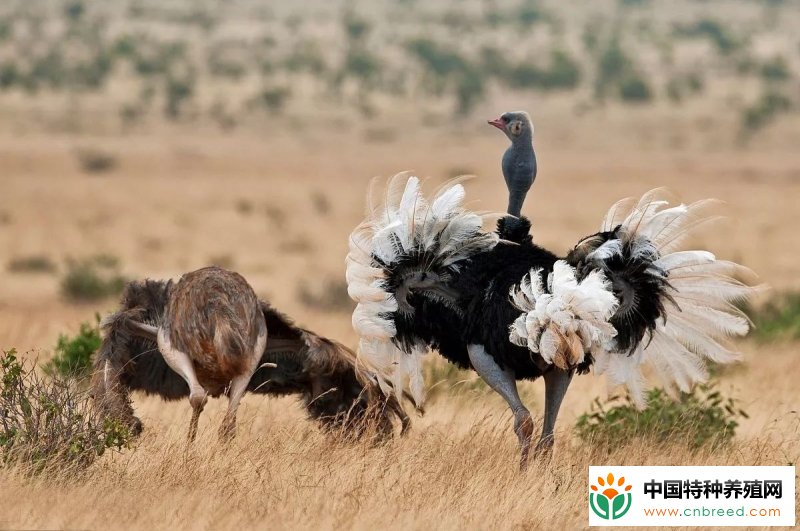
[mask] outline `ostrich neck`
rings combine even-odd
[[[537,166],[530,133],[516,139],[504,154],[502,167],[505,180],[509,193],[508,214],[519,217],[526,196],[536,176]]]

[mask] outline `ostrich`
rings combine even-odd
[[[431,348],[462,368],[472,369],[510,405],[520,446],[520,468],[526,469],[532,442],[533,419],[517,393],[516,380],[545,379],[544,422],[534,453],[550,455],[554,442],[554,428],[562,400],[575,373],[605,373],[610,386],[624,384],[639,406],[644,402],[643,364],[649,366],[669,390],[686,390],[706,377],[705,360],[728,364],[739,356],[724,344],[725,337],[747,333],[750,321],[730,302],[747,298],[755,289],[738,281],[750,271],[736,264],[719,260],[710,252],[679,250],[682,242],[695,228],[712,218],[707,215],[708,201],[670,206],[656,189],[638,201],[624,200],[611,207],[600,232],[582,239],[564,258],[533,244],[528,219],[516,215],[536,172],[530,134],[534,130],[526,113],[514,112],[490,122],[507,133],[513,145],[503,158],[503,170],[509,193],[509,214],[499,219],[495,233],[482,231],[482,217],[461,207],[466,192],[460,183],[448,183],[429,199],[421,192],[419,179],[401,174],[391,180],[384,197],[369,202],[367,219],[351,233],[347,272],[348,292],[357,303],[352,322],[360,337],[359,356],[387,394],[408,390],[418,408],[425,398],[421,366],[423,357]]]
[[[236,286],[242,286],[243,278],[215,267],[190,273],[193,290],[180,289],[187,276],[179,282],[148,280],[131,282],[126,286],[121,299],[121,308],[103,321],[104,339],[95,357],[92,386],[95,403],[105,416],[118,419],[136,436],[142,431],[142,422],[134,415],[129,392],[137,390],[169,400],[191,397],[191,386],[182,375],[175,371],[159,351],[159,329],[178,308],[170,309],[170,304],[183,297],[182,308],[201,308],[195,329],[189,328],[192,320],[177,321],[184,337],[180,341],[209,345],[207,338],[211,316],[203,313],[214,305],[203,305],[219,293],[219,282],[231,282]],[[341,344],[294,325],[290,319],[270,306],[247,294],[247,304],[254,304],[258,314],[247,315],[251,322],[263,321],[269,334],[266,344],[261,346],[254,373],[247,379],[246,390],[254,393],[274,395],[301,395],[309,416],[329,430],[343,429],[347,436],[360,436],[372,425],[383,438],[392,434],[394,418],[400,419],[404,433],[410,422],[394,396],[389,400],[382,399],[378,390],[357,368],[355,353]],[[208,373],[223,373],[222,365],[206,358],[203,368],[195,371],[202,389],[199,393],[217,397],[227,390],[230,373],[208,379]],[[232,435],[235,407],[232,414],[227,414],[220,431],[223,438]],[[193,418],[190,428],[190,439],[196,434],[196,410],[193,403]],[[223,311],[213,311],[213,318],[230,315],[230,310],[223,304]],[[213,339],[209,349],[216,353]],[[203,277],[211,281],[198,283]]]

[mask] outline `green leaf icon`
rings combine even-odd
[[[613,516],[618,516],[618,514],[624,505],[625,499],[625,495],[618,495],[613,499],[612,508],[612,512]]]
[[[609,510],[609,500],[603,495],[597,495],[596,498],[597,505],[607,514],[608,514],[610,518]]]

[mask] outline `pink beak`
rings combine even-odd
[[[501,130],[504,130],[506,125],[501,118],[497,118],[493,120],[489,120],[488,123],[489,124]]]

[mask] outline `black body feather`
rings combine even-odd
[[[445,358],[463,368],[471,368],[467,350],[469,344],[482,344],[501,368],[510,368],[518,379],[535,379],[553,368],[539,355],[509,341],[509,329],[521,312],[510,302],[510,290],[533,269],[539,269],[544,286],[559,256],[534,244],[530,232],[531,222],[525,217],[506,216],[498,220],[497,231],[500,241],[490,250],[476,254],[459,265],[457,270],[447,272],[444,291],[455,294],[452,300],[443,298],[431,290],[405,286],[411,294],[407,299],[411,312],[396,311],[392,315],[397,332],[394,341],[405,353],[421,343],[437,350]],[[603,268],[621,305],[610,321],[618,331],[617,352],[631,353],[665,316],[664,301],[670,300],[666,276],[653,269],[653,262],[659,257],[650,255],[632,259],[632,244],[624,245],[622,254],[603,261],[587,261],[586,256],[606,241],[619,238],[618,230],[595,234],[583,239],[565,258],[577,271],[580,280],[593,269]],[[402,289],[409,271],[419,269],[418,257],[407,255],[393,265],[387,290],[394,293]],[[575,369],[580,374],[588,372],[594,360],[589,353]]]
[[[492,250],[478,254],[460,266],[460,270],[445,286],[457,294],[456,310],[423,292],[412,295],[408,300],[414,311],[410,316],[395,311],[394,320],[397,331],[396,344],[408,353],[412,346],[421,342],[438,351],[445,358],[463,368],[471,368],[467,351],[467,344],[482,344],[502,368],[511,368],[519,379],[532,379],[541,375],[549,367],[538,355],[534,355],[526,348],[513,345],[508,338],[509,328],[520,312],[509,301],[510,288],[532,268],[541,268],[545,271],[551,270],[557,257],[548,251],[533,244],[529,233],[530,223],[527,219],[508,216],[498,220],[498,233],[501,240]],[[400,275],[400,270],[396,268],[396,274]]]
[[[658,254],[645,253],[640,255],[634,252],[635,242],[623,237],[620,233],[621,227],[617,226],[614,230],[596,233],[583,239],[566,257],[567,262],[577,270],[579,280],[595,269],[603,269],[607,279],[611,281],[614,294],[620,304],[616,312],[609,321],[617,331],[615,351],[632,354],[647,335],[651,337],[660,321],[665,321],[666,313],[665,302],[676,303],[671,296],[667,272],[656,268],[654,262],[659,258]],[[609,240],[623,240],[622,252],[601,261],[588,259],[587,255]]]

